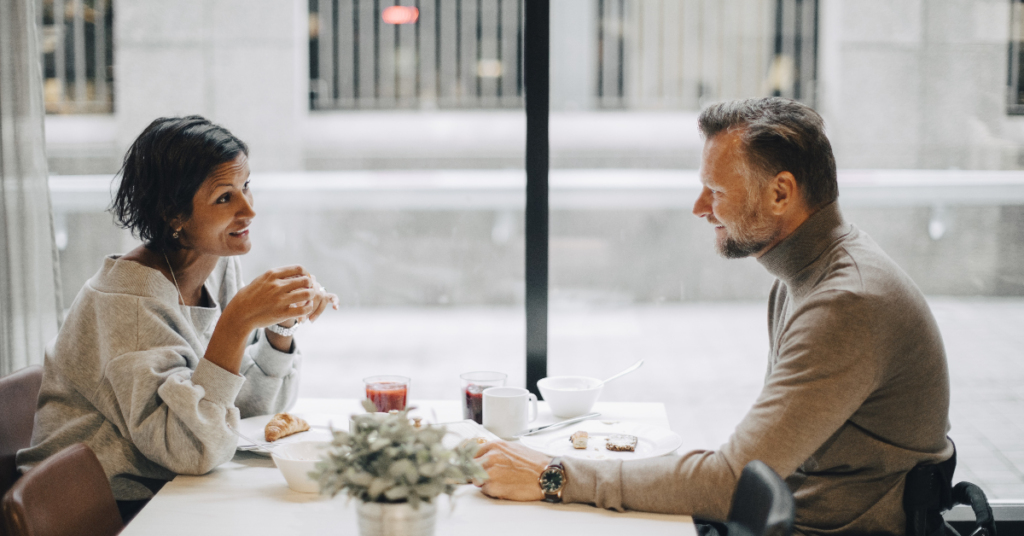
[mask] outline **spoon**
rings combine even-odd
[[[613,380],[628,374],[636,370],[642,366],[645,360],[641,359],[626,369],[608,378],[589,388],[590,389],[595,389],[602,386],[607,383]]]

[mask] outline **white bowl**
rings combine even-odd
[[[330,443],[321,441],[308,441],[283,444],[273,450],[271,457],[285,479],[289,488],[296,492],[307,493],[319,493],[319,486],[318,482],[309,477],[308,473],[314,470],[316,464],[324,454]]]
[[[537,385],[545,401],[547,401],[552,412],[555,416],[563,418],[570,418],[588,413],[596,402],[604,386],[593,387],[602,381],[596,378],[577,376],[556,376],[544,378],[538,381]]]

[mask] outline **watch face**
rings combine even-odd
[[[556,469],[550,469],[550,468],[541,473],[540,484],[543,492],[548,493],[554,493],[561,489],[564,483],[564,476],[562,472]]]

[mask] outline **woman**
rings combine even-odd
[[[203,474],[233,457],[237,441],[232,430],[241,418],[286,410],[296,399],[301,358],[291,337],[300,320],[314,320],[331,304],[337,309],[337,296],[325,292],[301,265],[271,270],[244,285],[237,257],[250,251],[249,227],[255,215],[249,184],[248,148],[228,131],[198,116],[156,119],[139,137],[125,155],[121,183],[111,210],[122,227],[129,229],[145,243],[124,256],[110,255],[77,296],[55,341],[48,346],[31,448],[18,452],[17,465],[23,471],[73,443],[86,442],[99,457],[124,515],[136,510],[175,474]]]

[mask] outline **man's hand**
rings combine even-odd
[[[477,457],[489,476],[488,480],[480,484],[484,494],[494,498],[518,501],[538,501],[545,498],[538,481],[541,472],[551,462],[552,458],[528,448],[519,443],[511,443],[503,441],[486,443],[477,453]]]

